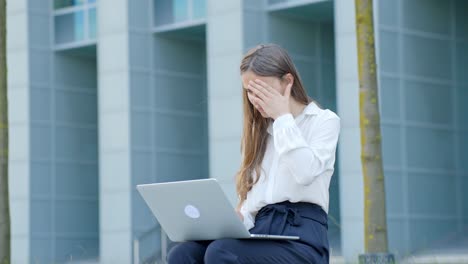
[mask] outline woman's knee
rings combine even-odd
[[[233,239],[220,239],[212,242],[207,248],[204,257],[204,262],[207,264],[230,263],[237,263],[237,255],[233,252],[235,252],[236,244],[239,243],[239,240]]]
[[[206,247],[196,242],[191,241],[189,242],[184,242],[177,245],[171,248],[167,256],[167,263],[170,264],[199,263],[203,263],[203,259],[205,252]]]

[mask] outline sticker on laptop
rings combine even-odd
[[[198,209],[194,206],[189,204],[190,205],[185,206],[185,207],[184,211],[187,216],[191,218],[196,219],[200,217],[200,213]]]

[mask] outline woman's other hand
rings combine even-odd
[[[284,95],[279,92],[266,83],[259,79],[255,79],[255,81],[249,81],[248,89],[254,93],[255,97],[253,100],[253,104],[257,109],[262,110],[269,116],[274,119],[286,113],[290,113],[289,104],[290,97],[292,85],[292,82],[286,85]]]
[[[236,212],[238,215],[241,221],[243,222],[243,216],[238,209],[237,211],[236,209]]]

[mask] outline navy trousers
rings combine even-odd
[[[192,241],[179,243],[170,250],[167,258],[168,264],[192,264],[201,263],[212,264],[235,263],[263,263],[267,264],[280,263],[294,264],[298,263],[329,264],[329,245],[327,233],[328,227],[327,215],[320,206],[310,203],[291,203],[287,201],[281,203],[268,205],[262,208],[258,213],[255,220],[255,226],[249,230],[252,234],[298,235],[301,240],[259,240],[237,239],[222,239],[211,241]]]

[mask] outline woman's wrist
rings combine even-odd
[[[241,221],[243,222],[244,220],[242,213],[238,210],[236,210],[236,212],[238,215]]]
[[[282,112],[272,119],[274,119],[275,120],[285,115],[290,114],[292,114],[288,111],[284,111],[286,112]]]

